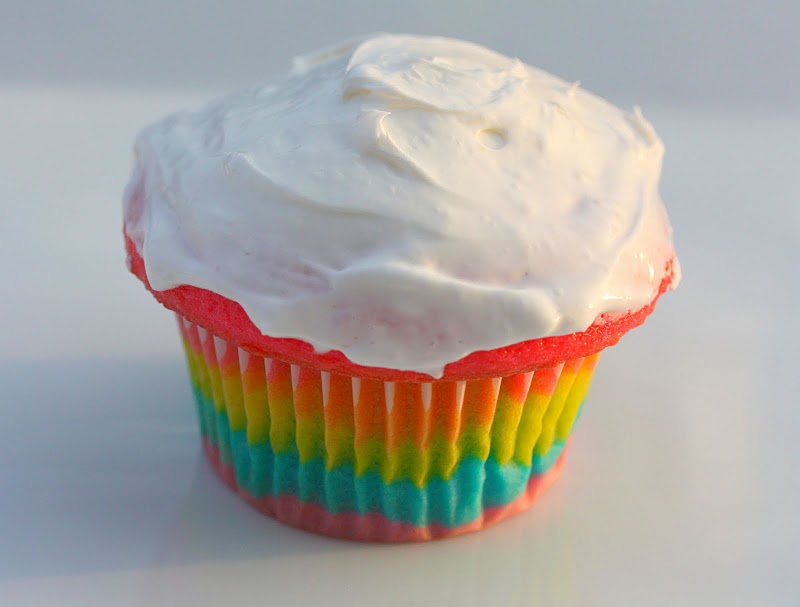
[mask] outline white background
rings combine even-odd
[[[610,2],[532,3],[424,2],[194,3],[0,2],[0,411],[0,605],[332,604],[337,605],[800,605],[800,472],[798,348],[800,341],[800,188],[797,176],[800,157],[799,8],[790,2]],[[373,546],[317,538],[282,526],[252,511],[217,480],[202,457],[186,375],[172,319],[124,269],[120,197],[130,168],[130,144],[138,128],[166,113],[281,70],[292,56],[343,37],[374,30],[436,33],[473,39],[556,72],[624,106],[640,103],[667,145],[662,186],[685,276],[679,291],[667,294],[649,321],[604,355],[560,480],[531,510],[483,533],[427,545]]]

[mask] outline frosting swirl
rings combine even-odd
[[[381,34],[298,59],[288,76],[224,98],[197,111],[178,113],[144,130],[136,142],[136,169],[125,197],[125,229],[143,259],[151,286],[158,291],[185,284],[208,289],[238,302],[264,335],[304,339],[320,351],[339,350],[357,364],[441,375],[444,365],[474,351],[491,349],[531,339],[585,330],[602,314],[637,310],[653,300],[673,254],[670,227],[657,189],[664,146],[638,110],[627,114],[573,84],[479,46],[450,39]]]

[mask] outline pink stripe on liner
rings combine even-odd
[[[379,542],[416,542],[441,539],[476,531],[501,521],[528,508],[554,481],[563,466],[566,447],[547,473],[532,476],[523,494],[506,505],[487,508],[477,520],[457,527],[449,527],[439,524],[420,527],[406,523],[389,520],[379,513],[360,514],[351,512],[343,513],[330,513],[321,505],[302,501],[293,495],[254,497],[237,486],[234,468],[221,462],[218,449],[203,437],[204,449],[213,467],[231,489],[237,492],[258,511],[291,526],[315,533],[348,540]]]

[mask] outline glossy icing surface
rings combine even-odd
[[[126,196],[126,232],[143,259],[151,286],[160,291],[186,284],[210,290],[240,304],[262,334],[305,340],[319,352],[338,350],[356,364],[441,375],[445,365],[471,353],[586,329],[602,314],[639,310],[653,300],[670,266],[679,280],[669,224],[657,191],[663,146],[640,112],[626,113],[570,83],[466,41],[408,36],[377,35],[298,60],[287,76],[214,102],[199,111],[179,113],[146,129],[137,140],[137,166]]]

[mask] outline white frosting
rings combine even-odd
[[[136,144],[137,167],[126,195],[125,228],[143,258],[150,282],[157,291],[185,284],[206,288],[238,302],[263,334],[307,340],[319,351],[340,350],[354,363],[441,375],[444,365],[472,352],[587,329],[599,314],[639,309],[653,300],[673,252],[669,224],[657,190],[664,146],[638,110],[628,114],[572,84],[474,44],[442,38],[378,35],[297,60],[288,76],[214,102],[199,111],[178,113],[144,130]]]

